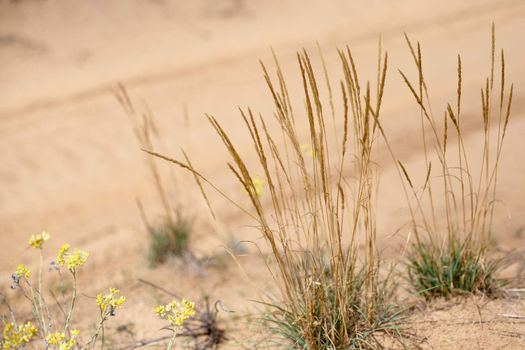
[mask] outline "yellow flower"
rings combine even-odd
[[[58,332],[53,332],[55,333],[51,333],[46,336],[46,342],[50,345],[54,346],[58,346],[66,337],[64,333]]]
[[[264,187],[266,183],[264,179],[263,178],[259,176],[254,176],[256,177],[252,178],[252,182],[255,193],[257,196],[261,196],[263,191],[263,187]]]
[[[37,328],[30,322],[27,322],[21,326],[18,330],[15,324],[11,322],[6,324],[3,331],[2,348],[5,349],[17,349],[22,345],[29,342],[38,332]]]
[[[60,248],[58,255],[57,260],[58,265],[62,266],[66,266],[70,271],[74,273],[77,267],[81,266],[85,264],[89,255],[87,252],[77,249],[76,248],[72,254],[70,251],[70,245],[67,243]]]
[[[164,305],[160,305],[158,306],[157,306],[153,309],[156,314],[161,317],[164,317],[166,314],[166,307]]]
[[[36,235],[34,234],[30,237],[29,241],[29,245],[36,249],[42,249],[42,245],[50,239],[50,235],[46,232],[44,231],[41,233]]]
[[[80,331],[76,329],[71,329],[71,337],[67,340],[66,334],[62,332],[49,333],[46,337],[46,341],[50,348],[51,349],[65,350],[69,350],[73,349],[76,343],[76,339],[80,332]]]
[[[195,305],[193,302],[183,299],[179,304],[175,299],[169,303],[165,305],[160,305],[154,308],[154,312],[160,317],[167,320],[173,326],[181,327],[191,316],[195,315]]]
[[[19,278],[23,277],[27,279],[31,278],[30,277],[30,270],[23,264],[19,264],[15,272],[15,273]]]
[[[66,243],[62,245],[59,251],[57,259],[57,263],[62,266],[65,264],[65,257],[68,252],[70,248],[70,244]]]
[[[104,316],[109,316],[107,315],[113,316],[115,310],[123,305],[126,300],[124,296],[117,297],[117,295],[120,291],[114,288],[109,288],[110,292],[109,294],[103,295],[101,293],[97,295],[96,300],[97,304],[101,310]]]
[[[315,151],[312,149],[310,145],[306,144],[302,143],[304,144],[300,144],[300,150],[302,153],[307,155],[308,157],[313,158],[315,157]]]

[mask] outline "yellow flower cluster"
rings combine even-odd
[[[179,327],[183,325],[185,321],[195,314],[195,303],[184,299],[179,303],[175,300],[166,305],[160,305],[154,308],[154,312],[160,317],[169,321],[171,325]]]
[[[29,279],[30,277],[30,270],[23,264],[19,264],[15,272],[15,276],[16,275],[20,278],[25,277],[23,278]]]
[[[74,273],[77,267],[81,266],[85,264],[89,255],[87,252],[77,249],[76,248],[72,254],[70,251],[70,245],[67,243],[60,248],[57,260],[58,265],[62,266],[66,266],[70,271]]]
[[[109,288],[110,292],[109,294],[103,295],[101,293],[97,295],[96,300],[97,304],[105,316],[109,315],[113,316],[115,309],[122,306],[126,300],[124,296],[116,296],[120,291],[114,288]]]
[[[34,248],[37,249],[42,249],[42,245],[50,239],[50,235],[47,232],[43,231],[42,233],[36,235],[34,234],[30,237],[29,241],[29,245]]]
[[[80,332],[78,329],[71,330],[71,335],[70,339],[67,339],[66,334],[62,332],[57,332],[51,333],[46,336],[46,341],[50,349],[64,350],[68,350],[73,349],[76,343],[76,339]]]
[[[2,349],[17,349],[22,345],[29,342],[38,332],[37,328],[30,322],[27,322],[24,324],[17,330],[17,328],[13,322],[8,323],[4,326],[2,343]]]
[[[261,196],[263,192],[263,189],[266,183],[264,179],[263,178],[259,176],[254,176],[256,177],[252,178],[252,182],[254,187],[255,193],[257,196]]]
[[[310,145],[306,144],[300,144],[300,150],[302,153],[307,155],[308,157],[313,158],[315,157],[315,152],[311,147]]]

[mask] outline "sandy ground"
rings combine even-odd
[[[427,81],[437,111],[455,98],[456,54],[463,55],[464,113],[471,121],[480,110],[479,89],[489,71],[491,22],[497,23],[497,45],[506,49],[507,81],[515,83],[513,114],[503,158],[499,190],[501,203],[495,223],[495,238],[501,252],[522,248],[525,204],[525,163],[521,151],[525,144],[525,72],[522,67],[525,50],[525,3],[519,0],[435,1],[299,1],[198,0],[189,2],[161,0],[66,1],[58,0],[0,0],[0,201],[0,271],[8,289],[8,277],[18,262],[37,263],[25,245],[28,235],[46,229],[53,235],[47,258],[65,241],[92,253],[80,282],[88,295],[115,284],[129,297],[125,311],[114,322],[113,329],[132,329],[129,340],[157,337],[161,325],[150,312],[151,306],[167,297],[157,290],[137,280],[144,279],[196,300],[206,293],[213,300],[220,300],[235,313],[221,312],[228,323],[230,340],[223,348],[253,348],[260,341],[243,317],[258,309],[251,300],[259,300],[271,286],[262,258],[249,246],[247,256],[239,258],[243,271],[225,256],[223,247],[230,236],[263,244],[256,231],[246,226],[251,223],[236,210],[215,199],[221,224],[213,224],[192,181],[169,166],[159,163],[167,178],[176,177],[172,198],[195,218],[196,231],[191,248],[199,258],[215,257],[213,266],[201,269],[171,261],[159,268],[148,269],[144,255],[148,239],[135,202],[139,197],[152,219],[161,211],[145,158],[134,137],[131,124],[112,93],[119,82],[125,85],[136,104],[144,111],[147,106],[155,114],[159,127],[163,153],[180,156],[179,147],[187,149],[196,166],[227,190],[237,191],[225,166],[226,158],[203,115],[212,112],[233,132],[241,149],[249,140],[241,134],[237,106],[248,106],[269,116],[272,102],[263,82],[258,60],[271,62],[271,47],[276,51],[286,75],[297,80],[296,51],[304,47],[315,52],[318,41],[332,75],[338,74],[337,47],[350,46],[364,75],[374,71],[377,40],[381,33],[383,49],[389,51],[390,67],[382,115],[394,145],[410,168],[422,163],[422,149],[409,134],[417,132],[417,108],[395,69],[413,70],[402,32],[423,44]],[[475,299],[442,306],[432,305],[410,316],[411,327],[423,346],[434,349],[525,349],[525,320],[504,315],[525,315],[525,306],[518,300],[491,301]],[[386,255],[394,259],[404,233],[392,238],[403,213],[403,201],[399,200],[399,182],[389,161],[382,165],[382,184],[378,228]],[[482,124],[470,123],[465,137],[473,149],[481,142]],[[89,297],[78,321],[89,325]],[[300,85],[292,82],[291,94],[299,99]],[[121,331],[115,339],[124,339]]]

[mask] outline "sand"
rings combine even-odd
[[[462,53],[464,71],[464,113],[471,122],[465,136],[474,150],[481,141],[482,126],[474,120],[480,111],[479,90],[490,67],[490,26],[495,21],[498,47],[506,50],[507,81],[515,83],[513,113],[503,155],[498,191],[501,204],[497,210],[494,237],[501,252],[517,251],[516,256],[523,258],[524,194],[525,104],[523,58],[525,54],[525,2],[496,0],[426,2],[405,0],[393,2],[374,0],[366,2],[332,1],[210,1],[124,0],[102,1],[30,0],[0,2],[0,177],[0,272],[8,295],[9,276],[19,261],[33,266],[38,261],[26,247],[27,236],[45,229],[53,235],[45,255],[50,261],[59,245],[66,241],[92,253],[79,281],[88,296],[115,284],[128,296],[128,305],[110,324],[117,342],[156,338],[162,325],[150,312],[152,306],[167,296],[138,280],[144,279],[196,300],[206,293],[213,300],[221,300],[229,311],[220,313],[229,331],[225,349],[252,348],[261,342],[246,317],[261,307],[251,301],[261,299],[272,286],[263,259],[249,242],[244,256],[238,258],[243,271],[224,252],[228,237],[255,242],[265,251],[264,243],[241,212],[213,197],[221,221],[214,225],[191,178],[166,163],[158,162],[173,198],[195,221],[195,236],[190,244],[197,258],[215,257],[211,266],[197,268],[174,260],[157,269],[148,268],[145,257],[148,238],[135,201],[140,199],[152,221],[162,212],[145,157],[133,135],[132,124],[112,93],[119,82],[125,86],[140,110],[150,109],[156,117],[162,142],[158,151],[180,158],[179,146],[187,150],[198,169],[246,202],[227,171],[225,154],[203,115],[211,112],[233,133],[240,148],[248,145],[248,138],[242,135],[237,106],[248,106],[270,117],[271,100],[264,83],[258,59],[271,63],[271,47],[275,50],[285,73],[292,80],[291,92],[301,107],[295,52],[304,47],[315,55],[319,43],[332,76],[338,74],[337,47],[350,46],[365,77],[374,71],[378,38],[381,33],[383,50],[389,50],[389,72],[383,112],[384,123],[401,157],[415,170],[423,159],[422,147],[407,134],[417,131],[417,108],[395,69],[399,68],[414,73],[403,32],[422,43],[428,84],[435,108],[440,114],[447,101],[455,101],[456,55]],[[487,300],[475,298],[441,306],[429,305],[409,315],[410,326],[425,349],[516,349],[525,347],[525,320],[507,315],[525,315],[525,308],[521,300]],[[394,260],[407,232],[393,234],[401,223],[404,202],[399,199],[399,180],[389,159],[380,154],[382,170],[378,228],[386,257]],[[90,298],[84,297],[77,322],[86,326],[93,315]],[[133,330],[130,336],[116,330],[125,325]],[[512,278],[515,268],[505,272]]]

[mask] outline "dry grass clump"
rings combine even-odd
[[[513,86],[508,89],[505,83],[505,63],[503,50],[501,49],[499,91],[495,77],[495,35],[493,26],[490,75],[486,78],[481,90],[482,111],[479,119],[483,129],[483,147],[473,150],[465,146],[463,117],[461,113],[462,81],[461,58],[458,54],[457,75],[457,100],[447,105],[443,118],[439,120],[433,115],[423,71],[421,48],[419,42],[416,46],[406,37],[417,71],[418,77],[416,82],[410,82],[406,75],[400,71],[402,77],[419,106],[422,142],[424,146],[426,175],[421,186],[417,185],[402,162],[394,156],[404,188],[412,219],[411,226],[415,240],[409,252],[408,263],[408,272],[411,283],[417,292],[428,298],[459,293],[480,293],[491,294],[501,286],[495,275],[499,267],[498,261],[490,257],[489,252],[497,186],[498,170],[510,115]]]
[[[276,268],[272,270],[280,295],[280,301],[272,306],[267,318],[275,332],[288,340],[290,348],[305,349],[381,348],[376,333],[381,332],[397,334],[396,313],[392,303],[390,271],[381,271],[381,261],[376,248],[375,203],[377,184],[377,170],[372,159],[387,69],[387,56],[379,52],[377,84],[373,90],[368,82],[362,87],[350,49],[339,51],[342,70],[340,85],[340,109],[334,108],[332,88],[323,61],[323,68],[329,109],[322,101],[319,80],[314,71],[309,55],[304,51],[297,54],[304,94],[305,112],[298,112],[292,105],[283,73],[275,59],[277,80],[273,80],[263,64],[264,75],[273,99],[275,109],[273,121],[257,116],[249,109],[240,112],[253,144],[257,165],[250,166],[247,158],[243,157],[217,119],[207,116],[231,156],[228,166],[234,176],[248,195],[253,210],[248,210],[236,205],[255,220],[271,251]],[[183,162],[163,156],[148,149],[149,153],[177,164],[194,174],[201,189],[204,182],[216,187],[187,161]],[[307,125],[305,136],[300,129]],[[357,249],[361,243],[365,251]]]

